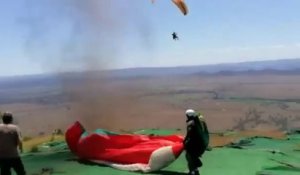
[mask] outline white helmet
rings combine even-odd
[[[185,113],[187,117],[193,117],[197,116],[196,112],[192,109],[188,109],[188,111],[187,109]]]

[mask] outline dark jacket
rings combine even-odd
[[[209,134],[206,123],[203,119],[199,119],[199,117],[193,117],[195,118],[191,118],[187,119],[186,124],[187,122],[187,133],[185,138],[184,141],[185,150],[188,152],[189,152],[198,156],[201,156],[207,148],[209,143]]]

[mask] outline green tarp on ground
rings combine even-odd
[[[296,135],[289,135],[289,139],[279,140],[257,137],[246,139],[250,140],[251,146],[243,146],[239,149],[227,147],[215,148],[211,151],[206,152],[202,159],[204,164],[201,170],[201,175],[300,175],[300,152],[295,149],[299,148],[300,140],[300,135],[294,134]],[[113,169],[109,167],[102,166],[79,161],[67,150],[61,149],[63,144],[61,143],[56,145],[60,147],[59,151],[45,151],[32,154],[28,154],[23,156],[24,163],[29,175],[37,175],[42,174],[42,168],[45,174],[62,175],[135,175],[141,173],[126,172]],[[151,174],[176,175],[184,175],[187,171],[186,162],[183,153],[175,162],[165,169]],[[152,134],[160,134],[160,130],[144,130],[143,133]],[[165,129],[162,133],[166,133]]]

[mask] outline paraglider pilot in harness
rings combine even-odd
[[[208,147],[209,141],[209,134],[206,123],[203,116],[192,109],[188,109],[185,114],[187,118],[186,122],[187,126],[187,132],[184,141],[184,146],[186,153],[186,159],[188,164],[189,174],[190,175],[199,175],[199,173],[198,168],[202,166],[202,162],[201,162],[200,158],[205,151]]]
[[[173,40],[179,40],[177,33],[173,32],[172,34]]]

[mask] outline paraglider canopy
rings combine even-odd
[[[187,15],[188,13],[188,8],[184,1],[185,0],[172,0],[172,1],[180,10],[184,15]],[[156,1],[155,0],[151,0],[152,4]]]
[[[188,10],[187,6],[184,1],[185,0],[172,0],[172,1],[180,10],[184,15],[187,15],[188,14]]]

